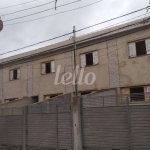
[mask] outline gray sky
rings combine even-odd
[[[4,30],[0,34],[0,53],[2,53],[17,49],[26,46],[45,40],[50,39],[57,36],[71,32],[72,32],[73,26],[76,26],[77,29],[80,29],[115,17],[146,7],[149,3],[149,0],[104,0],[91,6],[74,11],[42,19],[35,21],[22,24],[8,26],[4,26]],[[39,14],[33,16],[20,19],[4,23],[4,25],[28,20],[33,19],[44,16],[79,7],[92,3],[99,1],[100,0],[83,0],[71,5],[59,8],[56,11],[52,10]],[[137,16],[146,13],[146,11],[143,11],[136,13],[127,17],[101,25],[77,33],[77,36],[100,30],[105,27],[118,23]],[[38,0],[38,1],[19,6],[6,9],[0,9],[0,15],[5,14],[35,6],[46,3],[53,0]],[[33,50],[37,48],[43,47],[60,41],[69,39],[70,35],[65,37],[61,38],[48,42],[16,52],[6,55],[0,56],[0,59],[28,51]],[[7,16],[3,17],[3,21],[14,18],[44,10],[50,8],[54,7],[54,3],[53,3],[38,8]],[[32,1],[30,0],[0,0],[0,8],[25,2]],[[57,6],[63,4],[72,2],[77,0],[58,0]]]

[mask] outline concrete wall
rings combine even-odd
[[[146,29],[136,33],[121,37],[117,39],[118,51],[119,66],[120,78],[120,87],[136,86],[141,85],[146,85],[150,84],[150,56],[148,55],[138,57],[129,59],[129,55],[128,42],[135,41],[146,38],[150,37],[150,29]]]
[[[3,68],[3,101],[4,99],[15,98],[20,98],[20,99],[26,96],[39,96],[39,101],[43,101],[44,99],[44,95],[56,94],[61,93],[65,93],[72,92],[75,86],[71,87],[65,86],[61,84],[57,85],[54,85],[54,81],[56,76],[56,72],[54,73],[43,75],[41,73],[41,63],[46,62],[51,60],[55,60],[55,67],[57,72],[57,66],[61,66],[61,69],[58,82],[61,82],[61,78],[63,74],[69,71],[65,66],[67,65],[65,61],[68,59],[68,58],[63,57],[67,54],[61,54],[57,55],[41,59],[33,61],[32,64],[26,63],[19,65]],[[94,66],[84,68],[83,82],[84,82],[84,78],[87,73],[91,72],[95,73],[97,78],[96,82],[92,85],[88,86],[84,84],[80,86],[79,87],[79,91],[85,91],[106,89],[109,88],[109,77],[108,62],[107,53],[106,42],[104,42],[95,45],[84,48],[81,49],[77,51],[77,63],[79,66],[79,70],[78,77],[79,75],[81,70],[80,65],[80,54],[88,52],[97,50],[99,55],[99,64]],[[14,68],[20,68],[21,70],[21,76],[19,80],[11,81],[9,81],[9,70]],[[71,59],[72,64],[71,62],[69,65],[73,68],[73,59]],[[72,58],[73,56],[73,52],[71,52],[69,58]],[[102,50],[98,50],[103,47],[104,49]],[[90,83],[91,79],[89,79]],[[66,88],[70,88],[70,90],[68,89]],[[29,74],[30,71],[30,76]]]
[[[77,50],[77,63],[80,67],[80,54],[97,50],[99,58],[99,64],[94,66],[86,67],[84,68],[84,72],[83,79],[87,73],[91,72],[95,73],[96,77],[96,82],[90,86],[85,84],[79,86],[79,92],[86,91],[91,91],[104,90],[112,88],[129,87],[131,86],[150,85],[150,56],[148,55],[140,57],[129,59],[128,46],[128,42],[148,37],[150,33],[150,29],[146,29],[135,33],[120,37],[116,39],[100,43]],[[30,62],[16,65],[14,66],[4,67],[1,72],[0,79],[2,87],[0,85],[0,94],[1,100],[13,98],[18,98],[20,99],[24,97],[31,96],[39,96],[39,101],[44,101],[44,95],[56,94],[61,93],[68,93],[74,91],[74,86],[71,85],[65,86],[61,84],[57,85],[54,85],[54,81],[56,76],[56,72],[51,74],[41,75],[41,63],[46,61],[55,60],[55,67],[57,72],[57,66],[61,65],[61,68],[59,81],[60,83],[62,75],[68,71],[72,73],[73,65],[73,51],[68,53],[64,53],[52,56],[47,56],[47,57]],[[9,81],[9,69],[20,68],[21,70],[21,76],[19,80]],[[81,70],[79,66],[79,74]],[[91,82],[91,76],[89,80]],[[116,93],[120,95],[120,92]]]
[[[27,90],[26,92],[27,84],[27,69],[26,64],[20,64],[22,65],[17,65],[4,68],[3,71],[3,99],[18,98],[20,99],[26,96],[27,96]],[[21,70],[21,76],[19,80],[11,81],[10,80],[9,75],[9,71],[12,69],[17,69],[15,68],[20,68]]]

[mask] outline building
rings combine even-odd
[[[111,93],[112,89],[117,94],[150,93],[150,22],[149,18],[146,18],[121,25],[82,36],[77,38],[77,65],[79,65],[78,76],[82,68],[84,68],[83,80],[90,71],[96,75],[96,81],[91,85],[82,84],[78,86],[79,94],[84,95],[92,92],[101,91],[107,91]],[[37,101],[43,101],[52,97],[67,93],[74,92],[74,86],[72,83],[64,85],[62,84],[54,84],[55,79],[58,77],[58,83],[60,83],[63,75],[68,72],[73,73],[73,68],[74,64],[73,57],[73,47],[72,40],[69,40],[58,43],[42,48],[7,58],[0,60],[0,99],[2,103],[25,98],[32,98]],[[146,101],[144,97],[141,96],[139,101]],[[55,72],[59,71],[59,66],[61,66],[59,74]],[[72,80],[66,76],[65,77],[66,80]],[[89,83],[92,79],[89,74]],[[131,102],[135,100],[131,98]]]

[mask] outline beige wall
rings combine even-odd
[[[88,85],[82,84],[84,85],[79,86],[79,91],[98,90],[105,89],[109,88],[109,77],[108,64],[107,49],[106,42],[102,42],[104,43],[101,43],[91,46],[81,49],[77,51],[77,65],[78,63],[80,67],[80,55],[84,53],[95,51],[98,51],[99,60],[99,64],[94,66],[85,67],[84,69],[84,73],[83,80],[84,78],[85,77],[87,73],[91,72],[95,73],[96,77],[96,82],[92,85]],[[89,79],[89,83],[91,80],[93,79]],[[79,71],[80,73],[81,69],[81,67]]]
[[[33,61],[33,96],[39,96],[39,101],[43,101],[44,99],[44,95],[47,95],[61,93],[65,93],[65,86],[61,84],[57,85],[54,85],[54,83],[56,72],[51,74],[41,75],[41,64],[42,62],[46,62],[51,60],[55,60],[55,67],[57,72],[57,66],[61,65],[61,70],[59,78],[59,82],[61,81],[61,77],[65,72],[64,68],[65,62],[64,64],[65,58],[65,54],[61,54],[57,55],[45,58],[39,60]],[[79,91],[85,91],[107,89],[109,88],[109,79],[108,62],[106,45],[106,41],[102,43],[96,44],[96,45],[83,48],[77,51],[77,64],[79,64],[79,70],[78,77],[79,75],[81,70],[80,65],[80,54],[88,52],[97,50],[99,55],[99,64],[94,66],[84,68],[84,73],[83,80],[87,73],[91,72],[95,73],[97,79],[95,83],[94,84],[89,86],[84,84],[79,86]],[[19,65],[5,68],[3,70],[4,77],[3,78],[4,83],[3,87],[4,89],[3,93],[3,97],[4,99],[15,98],[22,98],[27,96],[27,73],[28,69],[27,68],[27,64],[23,64]],[[21,76],[19,80],[11,81],[9,81],[9,69],[20,68],[21,70]],[[72,55],[73,57],[73,53],[72,51]],[[90,83],[91,79],[89,79]]]
[[[119,62],[120,80],[120,87],[136,86],[141,85],[145,85],[150,84],[150,56],[148,55],[143,56],[129,59],[128,44],[128,42],[134,41],[145,38],[150,37],[150,29],[146,29],[148,30],[145,30],[119,38],[118,38],[117,42],[118,46],[118,56]],[[122,46],[121,44],[122,42]]]
[[[39,60],[33,62],[34,73],[33,82],[33,89],[34,89],[33,91],[34,95],[39,95],[39,98],[41,102],[44,98],[44,95],[55,94],[59,93],[63,93],[65,92],[64,89],[63,85],[54,85],[54,83],[56,72],[54,73],[43,75],[41,73],[41,63],[46,62],[51,60],[55,60],[55,67],[57,70],[57,66],[62,65],[60,75],[61,77],[64,72],[64,54],[60,54],[62,55],[57,55],[50,57]],[[60,80],[59,81],[60,83]]]
[[[13,67],[8,67],[3,69],[3,99],[17,98],[21,98],[20,99],[27,96],[27,89],[26,91],[27,85],[27,69],[26,64],[20,64],[22,65],[11,66]],[[9,80],[9,71],[12,69],[17,69],[15,68],[20,68],[21,70],[21,75],[20,79],[12,81]]]
[[[148,55],[140,57],[129,59],[128,46],[128,42],[144,38],[149,37],[150,33],[150,29],[144,30],[136,33],[121,37],[117,39],[118,49],[119,72],[120,80],[120,87],[125,87],[145,85],[150,85],[150,56]],[[34,61],[33,62],[33,96],[39,96],[39,101],[44,101],[44,95],[56,94],[61,93],[65,93],[65,86],[61,84],[62,85],[54,85],[54,82],[56,73],[49,74],[45,75],[41,75],[41,63],[46,61],[55,60],[55,67],[57,72],[57,66],[62,65],[61,70],[60,77],[64,74],[65,72],[64,65],[65,67],[65,54],[61,54],[53,56]],[[80,54],[88,52],[97,50],[99,57],[99,64],[94,66],[84,68],[85,72],[84,73],[84,77],[87,73],[91,72],[95,73],[97,79],[95,83],[89,86],[84,84],[79,86],[79,91],[101,90],[110,88],[109,69],[109,64],[107,48],[106,42],[95,44],[96,45],[86,47],[81,49],[77,51],[77,64],[80,64]],[[22,98],[27,96],[27,63],[20,65],[9,67],[3,69],[3,99],[16,98]],[[11,69],[18,68],[18,66],[21,70],[21,76],[19,80],[13,81],[9,81],[9,70]],[[81,68],[79,68],[80,73]],[[73,57],[73,51],[72,54]],[[59,77],[59,83],[60,79]]]

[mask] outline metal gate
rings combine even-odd
[[[28,149],[34,148],[39,149],[39,148],[58,149],[62,149],[71,150],[72,148],[72,110],[69,96],[67,97],[65,96],[64,98],[60,97],[52,99],[48,101],[40,103],[39,104],[30,106],[28,110],[28,134],[27,141]]]

